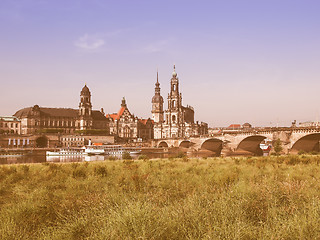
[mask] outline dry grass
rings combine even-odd
[[[113,161],[65,164],[44,164],[0,166],[0,239],[320,239],[320,156],[299,155],[293,156],[245,158],[176,159],[165,160]]]

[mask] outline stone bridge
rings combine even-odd
[[[256,129],[249,131],[226,132],[213,136],[197,137],[193,137],[186,139],[159,139],[153,141],[153,146],[161,148],[177,148],[182,151],[195,152],[207,152],[218,156],[222,154],[224,155],[237,154],[243,154],[262,155],[263,153],[260,147],[260,143],[266,139],[274,144],[276,140],[280,139],[284,154],[285,153],[296,153],[301,150],[308,152],[315,151],[319,152],[320,128],[280,128]]]

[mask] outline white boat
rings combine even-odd
[[[127,152],[130,154],[138,154],[142,151],[140,149],[133,147],[124,147],[121,145],[89,145],[85,146],[85,153],[89,155],[121,155],[126,152]]]
[[[46,156],[80,156],[86,153],[84,151],[83,149],[59,149],[59,151],[46,151]]]

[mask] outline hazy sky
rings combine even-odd
[[[154,94],[154,85],[158,67],[161,93],[165,100],[165,109],[173,65],[176,64],[184,105],[188,104],[194,107],[196,120],[208,122],[210,126],[227,126],[232,123],[240,123],[249,122],[255,126],[288,125],[295,119],[299,122],[318,119],[320,100],[320,0],[313,0],[210,0],[206,1],[170,0],[113,0],[0,0],[0,76],[1,82],[0,115],[12,115],[19,109],[37,104],[43,107],[78,107],[80,91],[86,82],[91,91],[94,110],[103,107],[106,113],[118,112],[122,97],[126,97],[129,110],[136,115],[142,117],[151,117],[151,99]]]

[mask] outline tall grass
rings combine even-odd
[[[45,164],[0,166],[0,239],[320,239],[320,156],[299,155],[295,156],[232,158],[185,159],[179,158],[167,160],[131,161],[115,161],[63,164]]]

